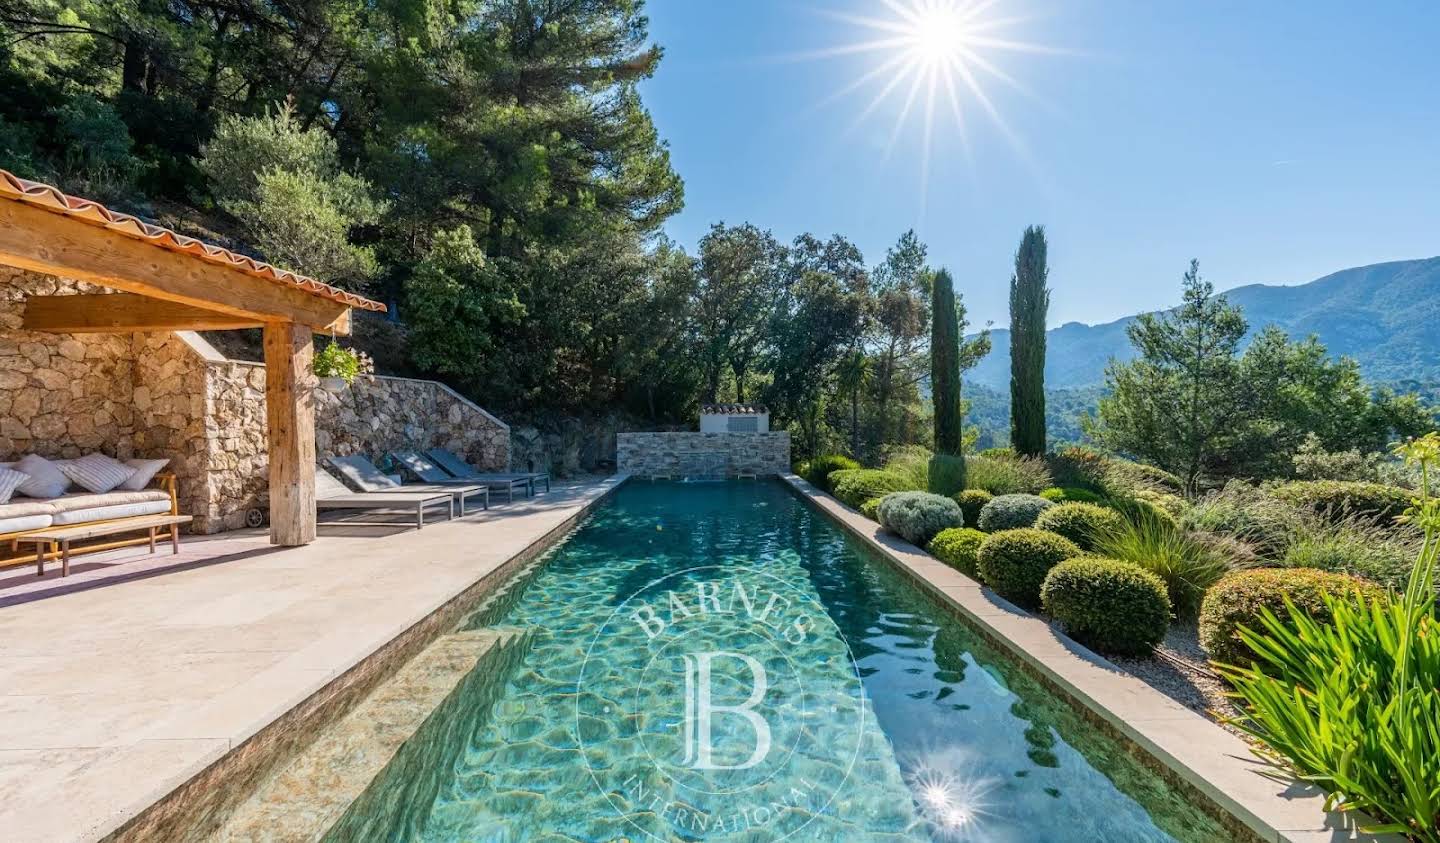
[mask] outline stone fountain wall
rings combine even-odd
[[[248,511],[266,508],[268,457],[266,451],[265,366],[226,359],[192,333],[56,335],[21,330],[24,297],[107,291],[86,285],[0,267],[0,461],[10,461],[32,452],[54,458],[68,458],[98,450],[117,457],[168,457],[177,479],[181,511],[195,516],[193,531],[211,533],[243,526]],[[363,453],[378,459],[392,449],[446,446],[485,470],[500,471],[510,467],[510,431],[506,424],[439,382],[361,375],[350,388],[335,393],[315,389],[317,457]]]
[[[790,440],[788,432],[750,433],[706,433],[690,432],[622,432],[617,435],[617,470],[639,476],[664,475],[675,477],[733,477],[739,474],[773,476],[790,471]]]

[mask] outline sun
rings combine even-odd
[[[1005,120],[991,91],[996,84],[1033,100],[1045,102],[1003,66],[1017,54],[1074,54],[1068,50],[1026,41],[1019,31],[1032,18],[1002,13],[1000,0],[879,0],[870,4],[884,13],[884,17],[825,9],[819,13],[852,25],[862,34],[857,41],[802,54],[807,60],[859,55],[874,55],[870,68],[828,95],[816,107],[822,107],[853,96],[869,100],[855,111],[851,129],[873,125],[873,115],[886,104],[899,105],[884,153],[887,159],[906,127],[920,123],[923,150],[920,159],[922,184],[927,183],[932,149],[938,136],[957,139],[973,168],[969,135],[976,112],[998,130],[1021,157],[1027,156],[1024,142]]]

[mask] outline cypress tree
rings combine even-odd
[[[932,336],[931,341],[932,375],[931,380],[934,411],[934,427],[935,449],[938,453],[962,457],[962,412],[961,405],[959,321],[952,278],[947,270],[942,269],[934,274],[932,294]]]
[[[1046,323],[1049,301],[1047,253],[1048,248],[1043,226],[1031,226],[1026,229],[1015,257],[1015,268],[1010,287],[1011,417],[1011,445],[1019,455],[1042,456],[1046,449],[1044,368],[1046,352]]]

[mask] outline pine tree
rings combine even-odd
[[[957,309],[952,276],[942,268],[934,274],[932,294],[932,394],[934,410],[935,452],[962,457],[963,420],[960,377],[961,368],[959,314]]]
[[[1010,283],[1011,421],[1011,444],[1016,452],[1025,456],[1042,456],[1046,449],[1046,436],[1044,372],[1046,349],[1046,323],[1049,301],[1047,252],[1048,247],[1043,226],[1029,226],[1025,231],[1015,258],[1015,270]]]

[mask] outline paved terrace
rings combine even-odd
[[[42,581],[30,567],[0,571],[0,835],[6,842],[92,840],[111,831],[572,517],[617,484],[615,478],[555,486],[554,491],[459,520],[428,525],[421,531],[321,525],[319,540],[302,548],[272,548],[261,531],[188,538],[179,556],[133,549],[77,559],[71,577],[60,581],[56,564]]]

